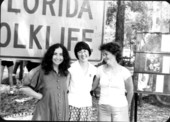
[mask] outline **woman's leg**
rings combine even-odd
[[[20,67],[19,78],[20,82],[23,78],[24,68],[24,61],[22,59],[20,62]]]
[[[128,106],[124,106],[126,107],[111,107],[112,109],[112,121],[115,122],[129,122]]]
[[[1,70],[0,75],[0,87],[2,82],[4,70],[5,67],[1,65],[0,68],[0,72]]]
[[[92,107],[84,107],[80,108],[80,118],[79,116],[80,120],[78,121],[92,121],[92,116],[93,112]]]
[[[13,85],[13,76],[12,78],[13,70],[13,65],[9,67],[8,68],[8,74],[10,86],[11,88]]]
[[[13,74],[17,75],[16,74],[19,66],[20,66],[20,62],[21,61],[17,60],[14,65]]]
[[[97,121],[111,121],[111,115],[110,106],[108,105],[100,104],[99,107],[99,118],[98,116],[99,120]]]
[[[69,106],[69,121],[79,121],[79,110],[80,112],[79,108],[71,106]]]

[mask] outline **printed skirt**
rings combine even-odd
[[[69,121],[92,121],[92,117],[93,111],[92,107],[82,107],[80,108],[69,105],[69,112],[70,110],[69,115]]]

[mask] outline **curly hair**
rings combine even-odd
[[[61,44],[58,43],[54,44],[48,48],[48,49],[44,55],[44,56],[41,63],[42,68],[45,72],[45,74],[49,74],[49,72],[53,70],[53,62],[52,60],[55,49],[60,48],[63,50],[63,56],[64,60],[63,61],[59,66],[59,73],[65,76],[67,76],[68,72],[68,68],[70,67],[70,58],[69,54],[67,50],[62,44]]]
[[[102,44],[99,48],[100,51],[106,50],[107,51],[114,55],[115,55],[117,61],[119,64],[122,58],[122,49],[119,43],[115,42],[107,42],[109,43]]]

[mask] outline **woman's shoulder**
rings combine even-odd
[[[25,75],[23,79],[24,83],[24,85],[26,85],[30,84],[30,82],[33,78],[38,77],[39,74],[41,70],[42,70],[40,66],[39,66],[35,68],[31,70],[31,71],[26,74]]]
[[[77,71],[79,66],[78,61],[75,61],[71,63],[69,69],[68,70],[69,72],[73,72]]]
[[[97,69],[97,67],[91,63],[89,61],[89,66],[94,69]]]
[[[120,64],[120,69],[124,71],[128,71],[130,70],[125,67],[121,65]]]
[[[30,77],[33,76],[41,71],[43,71],[41,67],[42,66],[38,66],[34,68],[28,73]]]
[[[105,71],[103,71],[104,69],[104,65],[101,65],[97,67],[97,72],[100,73]]]
[[[99,66],[98,65],[97,69],[102,69],[106,66],[103,64]]]
[[[74,67],[78,65],[78,61],[75,61],[70,64],[70,68]]]
[[[120,64],[121,70],[121,72],[126,75],[132,75],[129,69],[128,68],[121,65]]]

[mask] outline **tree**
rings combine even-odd
[[[118,0],[117,3],[117,9],[116,24],[116,30],[115,37],[115,41],[120,43],[120,44],[123,48],[124,36],[124,28],[125,14],[125,5],[124,1],[120,0]]]

